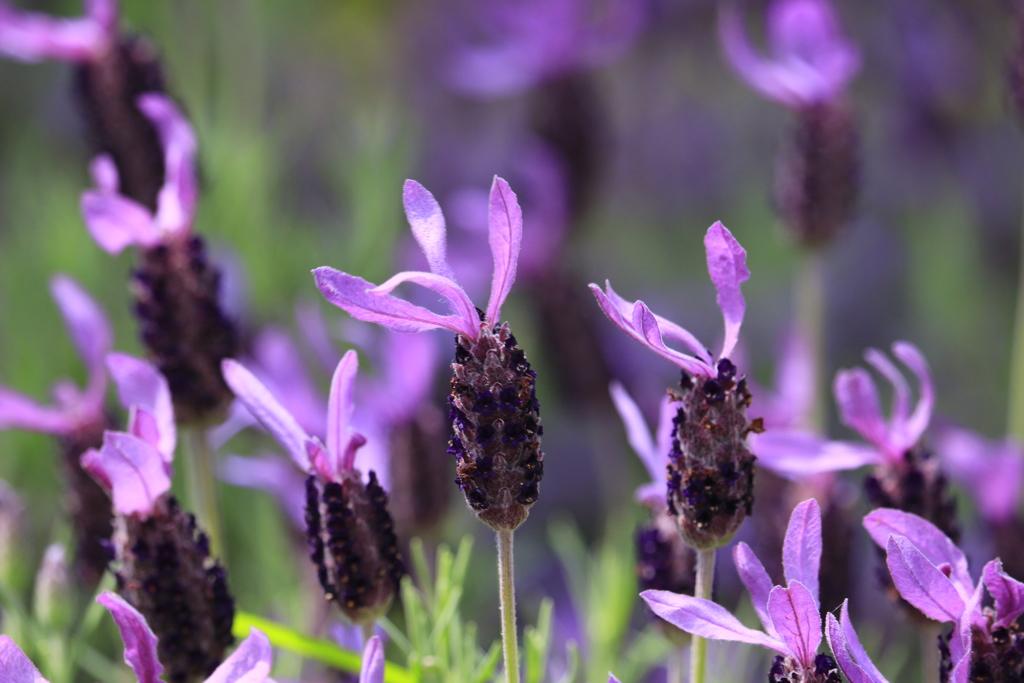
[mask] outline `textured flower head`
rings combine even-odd
[[[480,314],[459,284],[448,262],[445,221],[438,202],[423,186],[412,180],[406,180],[403,195],[406,214],[414,236],[425,255],[431,272],[408,271],[399,273],[378,286],[358,277],[325,266],[313,270],[318,288],[328,300],[357,319],[376,323],[399,332],[418,332],[439,328],[448,329],[472,340],[479,339],[482,328],[490,328],[500,322],[500,311],[514,281],[522,236],[522,213],[514,194],[504,180],[495,176],[490,193],[488,225],[489,240],[494,263],[490,298],[486,311]],[[441,315],[393,296],[389,293],[404,282],[416,283],[446,298],[453,315]]]
[[[822,530],[820,509],[816,501],[810,499],[799,504],[792,513],[783,547],[783,563],[787,586],[773,586],[765,568],[746,544],[740,543],[735,547],[733,556],[740,577],[750,594],[765,631],[758,631],[745,626],[724,608],[708,600],[661,591],[645,591],[641,595],[655,614],[683,630],[704,638],[742,642],[764,646],[779,653],[770,674],[770,680],[791,680],[785,676],[796,673],[804,681],[839,681],[834,676],[835,665],[829,657],[816,654],[823,635],[819,601],[819,571],[822,552]]]
[[[140,683],[160,683],[164,667],[158,658],[158,639],[141,613],[116,594],[104,592],[96,600],[109,610],[119,629],[124,643],[124,658]],[[272,649],[266,636],[259,629],[252,628],[250,634],[230,656],[206,679],[204,683],[261,683],[268,681],[272,663]],[[9,637],[0,635],[0,679],[7,683],[47,683],[29,659]]]
[[[720,40],[731,65],[750,86],[766,97],[796,109],[813,106],[836,99],[859,69],[860,59],[856,48],[843,33],[831,4],[826,0],[775,0],[769,7],[767,22],[767,35],[770,57],[761,56],[750,41],[735,2],[724,3],[719,25]]]
[[[63,381],[54,386],[55,405],[42,406],[27,396],[0,386],[0,429],[15,428],[47,433],[68,437],[80,430],[105,423],[103,403],[107,385],[107,375],[103,359],[112,346],[112,333],[109,321],[97,303],[72,279],[61,274],[51,280],[50,289],[63,317],[70,336],[87,369],[88,383],[83,392],[68,381]]]
[[[685,329],[655,314],[641,301],[629,303],[612,290],[610,283],[606,283],[606,290],[602,291],[595,283],[590,285],[599,305],[612,322],[631,337],[659,355],[671,361],[690,374],[703,378],[715,378],[720,371],[710,351]],[[736,346],[745,311],[745,305],[740,286],[750,275],[746,265],[746,253],[725,226],[717,222],[708,229],[704,240],[709,274],[717,290],[717,301],[725,320],[725,336],[718,359],[726,359]],[[689,354],[669,348],[664,342],[664,338],[681,343],[689,349]]]
[[[637,489],[636,495],[639,502],[655,510],[664,509],[667,504],[664,481],[669,463],[669,454],[675,428],[673,422],[681,404],[670,395],[664,396],[659,405],[659,418],[654,439],[638,406],[621,383],[615,381],[610,386],[610,393],[614,404],[624,425],[629,443],[646,468],[652,480]]]
[[[112,254],[117,254],[127,247],[133,245],[149,248],[169,241],[172,237],[190,235],[194,221],[197,196],[197,183],[195,167],[196,141],[191,125],[171,98],[161,93],[142,94],[135,103],[155,127],[164,151],[165,181],[157,197],[157,208],[155,214],[138,202],[119,193],[119,180],[116,166],[108,155],[96,156],[91,165],[91,172],[97,189],[84,192],[81,198],[81,209],[87,229],[100,247]]]
[[[17,10],[8,3],[0,0],[0,55],[26,62],[34,62],[51,59],[68,62],[86,62],[96,59],[115,44],[117,35],[118,11],[116,0],[84,0],[85,16],[73,19],[54,18],[44,14]]]

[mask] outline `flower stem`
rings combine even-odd
[[[667,683],[685,683],[684,675],[685,667],[685,648],[681,647],[676,647],[670,655],[667,667]]]
[[[716,553],[715,548],[697,550],[697,565],[695,589],[694,597],[710,600],[712,595],[712,591]],[[691,654],[690,683],[703,683],[705,674],[707,651],[707,643],[705,639],[694,635],[692,637]]]
[[[813,396],[820,398],[813,401],[810,414],[806,417],[807,423],[801,426],[823,434],[825,427],[824,407],[827,403],[821,398],[827,395],[822,384],[824,347],[824,279],[823,254],[821,249],[808,248],[803,250],[794,286],[794,308],[796,312],[797,333],[801,337],[796,341],[805,345],[810,367],[813,374]]]
[[[1020,442],[1024,442],[1024,224],[1022,224],[1021,235],[1021,248],[1020,261],[1018,267],[1018,287],[1014,331],[1012,341],[1009,391],[1007,433]]]
[[[941,632],[941,626],[930,623],[920,628],[921,657],[923,682],[940,681],[940,655],[937,644],[937,639]]]
[[[186,429],[186,441],[189,457],[187,466],[189,502],[201,528],[209,537],[211,555],[224,560],[224,552],[221,519],[214,460],[205,429],[199,426],[193,426]]]
[[[506,677],[507,683],[519,683],[518,650],[515,607],[513,553],[513,530],[497,530],[500,607],[502,621],[502,636]]]

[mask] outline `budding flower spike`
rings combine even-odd
[[[124,645],[124,659],[135,675],[139,683],[161,683],[161,675],[165,670],[160,658],[160,642],[142,614],[122,598],[110,592],[104,592],[97,598],[98,602],[108,609],[119,629]],[[272,649],[266,636],[258,629],[252,628],[249,635],[239,646],[236,651],[213,671],[202,674],[205,683],[273,683],[269,676],[272,664]],[[48,683],[20,648],[8,636],[0,636],[0,679],[5,683]],[[169,680],[175,683],[186,679],[177,678],[171,673]]]
[[[40,13],[20,11],[6,2],[0,1],[0,55],[26,62],[34,62],[51,59],[68,62],[84,62],[97,59],[116,45],[118,16],[117,3],[113,0],[84,0],[85,16],[72,19],[55,18]]]
[[[348,351],[338,365],[332,380],[328,407],[326,444],[305,432],[294,418],[254,375],[238,362],[230,359],[223,361],[223,372],[226,381],[246,407],[281,444],[300,468],[309,475],[306,484],[306,521],[311,560],[317,568],[318,578],[328,600],[337,601],[340,608],[354,623],[369,627],[389,607],[405,569],[399,554],[386,494],[373,470],[369,470],[366,484],[356,466],[356,453],[366,442],[366,437],[350,429],[354,405],[354,387],[359,359],[354,351]]]

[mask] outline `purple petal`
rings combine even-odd
[[[302,474],[286,459],[279,455],[267,455],[256,457],[246,457],[235,455],[228,455],[220,461],[219,475],[222,480],[234,486],[262,490],[271,494],[296,528],[306,532],[304,483],[306,477]]]
[[[141,95],[137,101],[137,106],[152,122],[156,128],[164,148],[165,162],[165,182],[159,193],[155,223],[166,233],[189,229],[193,223],[198,192],[194,164],[196,149],[196,140],[190,124],[171,98],[161,93],[154,92]]]
[[[780,586],[773,587],[768,600],[768,610],[776,632],[791,652],[804,667],[809,669],[813,667],[814,658],[822,637],[822,625],[816,598],[807,587],[798,581],[790,581],[788,589]]]
[[[831,441],[806,431],[794,429],[776,429],[748,436],[748,444],[752,452],[756,454],[759,464],[784,477],[799,480],[811,475],[858,468],[867,464],[877,464],[882,458],[876,449],[858,443]]]
[[[257,375],[307,434],[326,435],[326,421],[327,407],[325,399],[307,371],[302,354],[289,334],[276,326],[267,326],[257,336],[252,345],[252,355],[257,364],[254,368]],[[330,364],[331,372],[336,367],[338,358]]]
[[[998,558],[986,564],[983,571],[983,580],[986,587],[995,600],[996,615],[997,619],[996,626],[1008,626],[1016,620],[1024,611],[1024,584],[1011,577],[1003,571],[1001,562]]]
[[[834,395],[842,422],[860,433],[863,438],[873,444],[888,455],[893,456],[888,439],[888,430],[881,412],[877,390],[868,372],[861,367],[837,372],[834,383]]]
[[[9,636],[3,635],[0,639],[0,679],[5,683],[48,683],[41,675],[38,670],[24,653]],[[0,31],[0,40],[3,35]]]
[[[0,430],[12,428],[51,434],[65,434],[75,429],[79,425],[75,411],[57,409],[41,405],[32,399],[17,392],[0,387]]]
[[[70,277],[63,275],[56,275],[50,282],[51,292],[60,310],[72,339],[82,358],[90,372],[103,374],[103,361],[112,344],[112,331],[108,320],[99,305]]]
[[[664,473],[667,462],[667,456],[671,449],[671,445],[675,432],[674,418],[677,416],[681,403],[673,400],[667,392],[659,404],[659,419],[656,432],[656,449],[658,454],[664,454],[659,471],[659,476]]]
[[[619,381],[613,381],[610,385],[609,390],[613,401],[625,428],[628,442],[645,466],[650,474],[652,481],[663,481],[667,462],[667,451],[660,457],[645,421],[639,408]]]
[[[609,673],[608,683],[621,683],[613,674]]]
[[[176,443],[176,427],[172,399],[166,379],[152,363],[123,353],[112,353],[107,355],[107,366],[116,385],[122,404],[131,411],[136,408],[143,409],[154,418],[158,439],[151,444],[156,447],[168,463],[173,460]],[[136,432],[137,428],[130,424],[129,431]]]
[[[667,591],[650,590],[641,592],[641,596],[656,615],[688,633],[706,638],[748,643],[763,646],[788,655],[789,651],[784,643],[762,632],[745,627],[730,613],[724,608],[710,601],[673,593]]]
[[[454,282],[456,278],[448,262],[447,255],[446,232],[445,220],[440,207],[432,194],[416,181],[406,179],[403,190],[403,201],[406,215],[414,237],[427,258],[431,272]]]
[[[949,679],[950,683],[969,683],[973,644],[972,639],[972,627],[976,619],[983,621],[979,608],[983,592],[983,582],[979,581],[978,585],[966,603],[963,611],[956,623],[955,632],[949,641],[950,656],[953,666]]]
[[[725,322],[725,337],[719,358],[726,358],[735,347],[745,312],[745,304],[740,287],[751,276],[746,266],[746,252],[727,229],[718,221],[709,228],[704,241],[706,252],[709,275],[717,290],[717,302],[723,314]]]
[[[106,590],[96,600],[109,610],[120,631],[124,646],[124,658],[138,679],[139,683],[160,683],[159,677],[163,670],[157,654],[157,638],[140,612],[118,595]]]
[[[796,107],[802,104],[801,98],[795,93],[786,88],[777,76],[777,71],[772,63],[760,56],[752,46],[736,3],[722,3],[719,21],[719,37],[729,63],[748,84],[767,98],[775,100],[787,106]]]
[[[358,320],[376,323],[398,332],[419,332],[439,328],[445,328],[475,340],[479,335],[479,328],[476,324],[471,328],[467,326],[467,321],[460,316],[442,316],[424,308],[387,295],[378,295],[367,293],[376,286],[361,278],[326,267],[320,267],[313,271],[318,288],[329,302],[341,308]]]
[[[107,154],[99,154],[92,159],[89,166],[89,174],[95,187],[103,193],[110,193],[114,194],[118,193],[119,187],[119,178],[117,168],[111,156]]]
[[[841,613],[842,626],[831,612],[826,615],[826,637],[837,664],[850,683],[889,683],[867,655],[854,630],[848,616],[848,600],[844,600]]]
[[[910,390],[905,378],[896,366],[881,352],[873,348],[868,348],[864,354],[865,360],[889,381],[893,388],[892,408],[890,422],[893,426],[904,424],[909,416],[909,410]]]
[[[86,227],[97,244],[107,252],[116,255],[130,245],[153,246],[160,241],[161,236],[154,223],[153,216],[146,208],[134,201],[120,195],[107,192],[88,190],[81,195],[80,206]]]
[[[689,332],[675,323],[655,313],[655,318],[663,336],[684,344],[694,355],[698,359],[707,365],[710,370],[714,365],[711,353]],[[606,279],[606,298],[619,312],[621,317],[628,320],[632,315],[636,303],[626,301],[611,288],[610,283]]]
[[[947,565],[950,569],[949,577],[965,600],[974,589],[974,583],[969,574],[967,560],[962,551],[941,531],[931,523],[916,515],[896,509],[881,508],[873,511],[864,518],[863,525],[873,540],[882,548],[887,548],[889,537],[895,535],[906,537],[934,566]]]
[[[822,553],[822,525],[820,508],[816,500],[812,498],[797,505],[792,512],[784,542],[783,561],[785,576],[788,582],[798,581],[809,591],[816,605],[818,602],[820,561]]]
[[[930,422],[935,400],[934,388],[929,367],[925,358],[918,348],[912,344],[902,341],[898,341],[892,346],[894,355],[915,373],[919,382],[919,400],[912,413],[903,424],[899,426],[906,448],[913,446],[918,441]]]
[[[990,441],[971,431],[947,426],[936,431],[934,445],[948,474],[969,489],[980,512],[987,519],[994,522],[1004,522],[1014,517],[1019,506],[1024,480],[1024,450],[1013,440],[1008,438],[1002,441]]]
[[[369,290],[368,293],[375,296],[383,296],[388,295],[399,285],[405,282],[411,282],[438,293],[446,299],[452,311],[463,323],[466,329],[476,329],[479,324],[479,316],[474,305],[465,292],[458,284],[447,278],[431,273],[426,273],[414,271],[406,271],[395,275],[382,284]]]
[[[889,537],[886,547],[887,553],[887,564],[895,586],[903,598],[919,609],[927,617],[942,622],[957,621],[964,609],[964,602],[952,581],[904,536],[894,535]]]
[[[384,678],[385,664],[383,648],[379,637],[374,636],[369,639],[363,652],[361,671],[359,679],[359,683],[383,683]]]
[[[208,677],[204,683],[262,683],[268,679],[272,664],[272,649],[268,639],[262,631],[251,627],[249,635],[229,657]]]
[[[490,298],[486,313],[486,320],[493,325],[499,323],[500,310],[510,290],[515,279],[522,237],[522,212],[516,197],[505,180],[495,176],[490,193],[488,226],[489,230],[489,241],[494,262],[494,270]]]
[[[355,350],[349,350],[338,364],[332,379],[328,409],[327,446],[328,456],[332,461],[334,471],[339,475],[344,471],[351,470],[352,463],[343,463],[338,460],[348,449],[350,439],[349,428],[354,408],[354,383],[358,368],[358,358]]]
[[[833,9],[826,0],[786,0],[770,4],[768,11],[768,28],[769,42],[779,64],[788,66],[794,81],[801,84],[805,100],[835,97],[859,68],[859,56],[856,49],[843,35]]]
[[[735,547],[733,551],[734,563],[741,580],[746,587],[751,597],[754,608],[766,630],[770,635],[777,636],[768,609],[768,598],[774,586],[763,565],[746,543],[740,542]]]
[[[303,471],[310,471],[310,463],[305,444],[309,437],[302,429],[291,415],[250,371],[233,359],[225,359],[222,363],[222,373],[226,382],[236,396],[281,445]]]
[[[5,2],[0,4],[0,55],[26,62],[33,62],[50,59],[69,62],[85,62],[95,58],[109,47],[111,40],[111,33],[106,25],[90,17],[70,19],[55,18],[39,13],[18,11]]]
[[[152,445],[129,433],[106,431],[101,450],[91,449],[81,456],[82,467],[98,478],[111,493],[116,511],[123,515],[137,514],[146,518],[152,510],[155,501],[170,489],[171,481],[168,468],[162,456]]]

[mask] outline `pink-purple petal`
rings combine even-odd
[[[878,508],[864,517],[863,525],[873,540],[882,548],[887,547],[890,536],[896,535],[905,537],[935,566],[948,565],[950,569],[949,577],[957,587],[962,597],[968,597],[975,586],[968,570],[968,562],[962,551],[940,530],[932,523],[916,515],[900,510],[888,508]]]
[[[366,644],[363,654],[359,683],[383,683],[385,667],[385,662],[383,648],[382,644],[378,636],[372,636]]]
[[[746,252],[724,225],[717,221],[708,230],[704,239],[709,275],[717,290],[717,303],[723,314],[725,325],[725,337],[719,358],[725,358],[732,352],[737,342],[745,311],[745,304],[740,287],[751,276],[746,266]]]
[[[266,635],[258,629],[251,627],[249,635],[229,657],[208,677],[204,683],[262,683],[267,680],[271,669],[273,652],[269,641]]]
[[[777,586],[769,593],[768,610],[775,631],[798,661],[806,668],[811,668],[817,649],[822,637],[822,625],[816,598],[800,581],[790,581],[788,588]]]
[[[860,433],[863,438],[877,447],[887,455],[892,456],[888,441],[888,430],[881,411],[877,389],[868,372],[861,367],[837,372],[834,382],[834,395],[842,422]]]
[[[97,57],[110,46],[111,38],[109,27],[89,16],[80,18],[56,18],[40,13],[19,11],[4,2],[0,2],[0,55],[26,62],[34,62],[51,59],[69,62],[85,62]]]
[[[349,430],[354,408],[354,385],[358,367],[358,356],[354,350],[350,350],[343,357],[336,369],[332,379],[328,409],[327,440],[326,447],[334,468],[340,475],[340,459],[348,447],[350,439]]]
[[[99,154],[93,158],[89,165],[89,174],[94,186],[103,193],[117,193],[119,189],[119,177],[116,165],[111,156],[107,154]]]
[[[65,275],[58,275],[51,279],[50,286],[51,292],[61,312],[68,330],[74,343],[91,374],[103,374],[103,362],[112,345],[112,332],[108,319],[98,304],[71,278]]]
[[[119,629],[124,645],[124,658],[138,679],[139,683],[160,683],[159,677],[164,669],[157,656],[157,638],[141,613],[121,597],[109,591],[105,591],[95,600],[108,609]]]
[[[865,360],[890,382],[893,388],[893,393],[890,423],[893,427],[902,426],[906,421],[909,415],[910,389],[906,379],[896,366],[880,351],[870,347],[864,354]]]
[[[883,676],[867,655],[854,630],[848,616],[848,599],[843,604],[841,612],[842,625],[830,611],[826,616],[826,638],[837,664],[850,683],[888,683],[887,679]]]
[[[198,191],[195,170],[196,139],[190,124],[173,100],[165,94],[154,92],[141,95],[137,101],[137,107],[154,123],[164,148],[165,162],[165,181],[159,193],[157,214],[154,220],[164,232],[172,232],[191,228],[194,217]]]
[[[455,282],[456,278],[448,262],[445,219],[438,203],[432,194],[415,180],[406,180],[403,189],[403,202],[407,219],[410,225],[413,235],[427,259],[431,272]]]
[[[104,435],[103,445],[99,450],[93,449],[82,455],[81,466],[99,479],[111,493],[115,510],[122,515],[136,515],[148,517],[156,500],[170,489],[171,482],[169,470],[161,454],[150,444],[131,434],[107,431]]]
[[[710,368],[714,365],[711,353],[697,338],[688,331],[677,324],[661,316],[654,314],[663,336],[683,344],[693,353],[695,357],[704,363]],[[625,319],[630,319],[635,304],[624,299],[612,289],[610,282],[606,280],[606,298],[620,313]]]
[[[966,603],[962,612],[955,623],[955,630],[949,641],[950,657],[953,667],[949,677],[949,683],[969,683],[973,645],[972,632],[972,627],[977,619],[982,619],[979,608],[983,592],[983,582],[979,581],[977,586]]]
[[[80,207],[86,227],[93,238],[101,248],[111,254],[117,255],[128,246],[137,245],[148,247],[157,244],[160,240],[161,236],[154,223],[152,214],[140,204],[121,195],[102,191],[89,190],[82,193]]]
[[[42,676],[38,670],[24,653],[9,636],[4,635],[0,637],[0,679],[5,683],[49,683]]]
[[[752,452],[756,454],[759,464],[781,476],[797,480],[816,474],[853,469],[869,464],[878,464],[882,458],[876,449],[858,443],[827,440],[810,432],[796,429],[771,429],[763,433],[749,435],[748,444]]]
[[[966,429],[947,426],[937,430],[934,436],[934,445],[948,474],[968,488],[982,516],[993,522],[1004,522],[1016,516],[1024,486],[1024,450],[1015,440],[1008,438],[1001,441],[992,441]]]
[[[500,322],[500,310],[515,280],[523,230],[522,212],[516,197],[505,180],[495,176],[490,193],[488,217],[488,227],[489,241],[494,263],[494,268],[490,298],[486,313],[486,320],[493,325]]]
[[[793,510],[784,541],[783,554],[783,562],[785,577],[788,582],[798,581],[808,590],[817,605],[819,588],[819,572],[822,553],[822,527],[820,507],[815,499],[811,498],[798,504]]]
[[[0,430],[13,428],[58,435],[65,434],[73,430],[78,425],[75,411],[53,408],[42,405],[27,396],[0,386]]]
[[[412,271],[407,271],[396,274],[380,285],[369,290],[368,293],[375,296],[386,296],[399,285],[406,282],[410,282],[431,290],[439,294],[445,298],[455,316],[463,321],[462,325],[467,329],[476,329],[479,323],[479,316],[474,305],[462,288],[452,280],[432,273]]]
[[[155,444],[167,463],[173,460],[176,443],[176,426],[172,398],[166,379],[154,365],[148,361],[126,354],[114,352],[107,355],[107,367],[116,386],[122,404],[129,410],[136,406],[145,410],[154,418],[158,436]]]
[[[887,555],[886,561],[895,586],[905,600],[914,606],[929,618],[942,622],[957,621],[964,609],[964,601],[951,580],[904,536],[894,535],[889,537],[886,547]]]
[[[733,554],[734,563],[741,580],[747,589],[751,597],[753,606],[767,633],[774,636],[776,635],[768,609],[768,599],[774,585],[763,565],[746,543],[740,542],[734,547]]]
[[[609,389],[613,402],[625,428],[628,442],[634,451],[644,464],[653,481],[660,481],[664,479],[667,462],[667,450],[664,458],[659,457],[656,447],[639,407],[633,400],[622,384],[614,380],[610,385]]]
[[[762,632],[745,627],[727,610],[714,602],[666,591],[648,590],[640,594],[655,614],[671,624],[689,633],[706,638],[748,643],[763,646],[788,655],[789,651],[784,643]]]
[[[983,582],[995,601],[996,617],[996,626],[1010,626],[1024,611],[1024,584],[1010,576],[1003,571],[1001,562],[998,558],[986,564],[983,571]]]
[[[929,366],[924,356],[916,346],[904,341],[898,341],[893,344],[892,350],[895,356],[914,372],[919,382],[919,397],[918,402],[913,411],[902,426],[903,435],[907,448],[916,443],[929,425],[934,407],[935,397],[934,387]]]
[[[222,373],[225,380],[236,396],[252,414],[271,434],[304,472],[310,470],[310,462],[305,444],[309,437],[298,424],[294,418],[253,374],[234,359],[225,359],[222,363]]]

